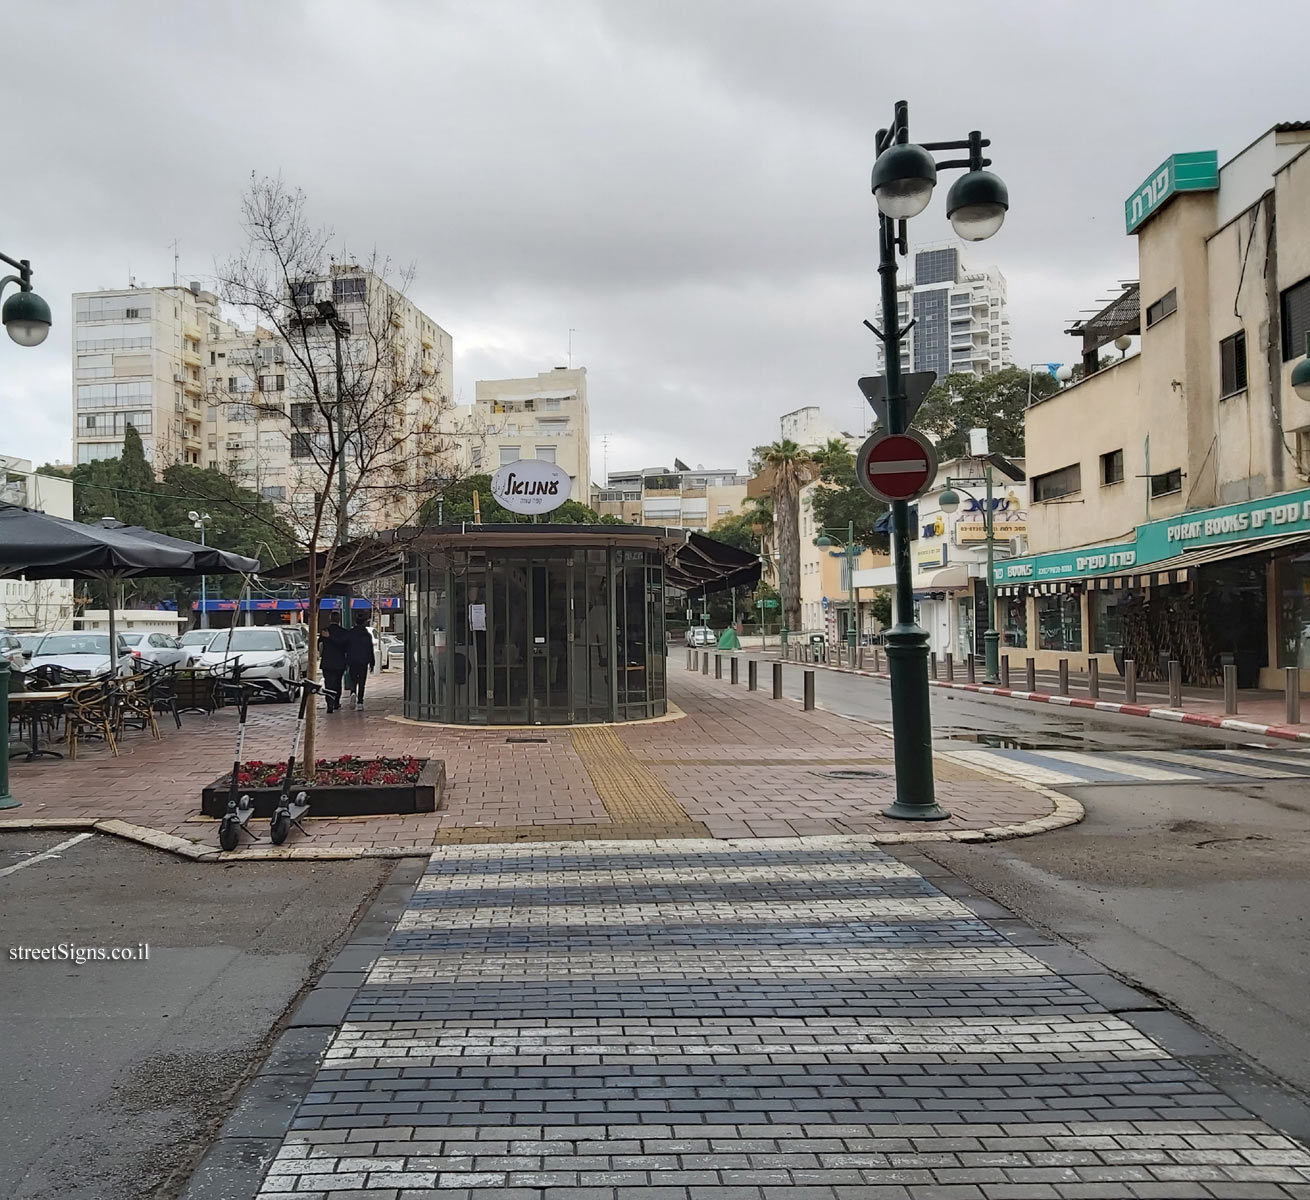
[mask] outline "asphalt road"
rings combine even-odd
[[[1028,921],[1067,940],[1121,976],[1156,995],[1297,1088],[1310,1093],[1310,1006],[1305,998],[1310,962],[1310,753],[1286,742],[1253,743],[1248,735],[1034,705],[933,688],[934,747],[942,751],[986,756],[985,765],[1042,782],[1079,799],[1088,814],[1082,824],[1033,838],[994,844],[925,844],[922,851]],[[829,710],[891,728],[890,691],[886,681],[818,670],[815,700]],[[784,670],[784,694],[795,699],[802,695],[802,668],[791,664]],[[772,686],[768,665],[760,662],[760,687]],[[1061,779],[1061,770],[1083,777]]]
[[[6,872],[76,835],[62,833],[0,834],[0,910],[5,914],[0,966],[0,1192],[8,1200],[100,1200],[111,1197],[160,1198],[176,1196],[211,1139],[277,1022],[336,946],[393,865],[384,861],[198,865],[98,834],[74,843],[55,856]],[[132,947],[149,943],[148,961],[33,961],[14,958],[20,947]]]

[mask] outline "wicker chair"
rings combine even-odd
[[[140,673],[117,679],[112,686],[116,696],[116,728],[120,737],[129,726],[149,731],[155,740],[159,740],[161,736],[155,714],[152,692],[152,673]]]
[[[70,759],[76,760],[78,742],[92,735],[101,737],[114,756],[118,756],[115,732],[118,709],[118,690],[110,681],[100,681],[75,688],[65,704],[64,712],[66,737]]]

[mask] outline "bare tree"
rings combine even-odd
[[[349,580],[372,547],[367,536],[377,530],[415,530],[423,503],[448,475],[452,442],[440,432],[440,419],[451,398],[441,393],[442,346],[413,327],[414,310],[404,297],[413,271],[393,273],[390,262],[373,255],[365,262],[340,263],[331,254],[332,230],[309,223],[304,194],[272,178],[253,178],[241,211],[248,245],[219,269],[221,298],[256,322],[249,353],[240,362],[251,384],[218,395],[229,420],[254,424],[257,465],[262,434],[277,431],[286,441],[284,493],[275,499],[277,514],[306,555],[311,679],[318,676],[317,634],[320,601],[327,591]],[[303,757],[310,772],[315,759],[314,709],[311,705]]]

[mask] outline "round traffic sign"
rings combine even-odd
[[[927,490],[935,478],[937,471],[937,458],[932,444],[917,431],[910,430],[902,434],[880,433],[871,436],[860,449],[856,462],[856,476],[861,486],[875,498],[888,502],[914,499]]]

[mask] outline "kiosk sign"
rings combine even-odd
[[[519,514],[536,515],[554,511],[570,498],[571,480],[567,472],[557,464],[537,459],[521,459],[499,468],[491,478],[491,491],[494,498],[503,508]]]

